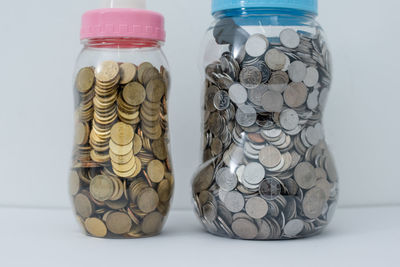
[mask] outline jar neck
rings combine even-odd
[[[216,19],[221,19],[229,17],[279,17],[286,18],[284,17],[296,18],[300,20],[314,20],[317,16],[317,14],[311,12],[300,10],[295,9],[273,8],[239,8],[235,9],[220,11],[213,14]]]
[[[82,40],[82,44],[87,48],[159,48],[164,44],[160,41],[143,39],[133,38],[90,38],[92,39],[88,39]]]

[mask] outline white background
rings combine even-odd
[[[67,193],[67,176],[70,160],[73,130],[72,75],[75,59],[81,48],[79,41],[80,17],[84,11],[97,7],[97,0],[73,1],[35,0],[7,1],[1,0],[0,33],[0,75],[1,83],[0,126],[0,205],[7,206],[42,207],[68,207],[70,203]],[[400,94],[399,71],[400,17],[398,13],[400,2],[396,0],[373,1],[369,0],[320,0],[320,13],[319,20],[328,34],[334,61],[334,81],[325,118],[325,126],[329,142],[334,153],[341,178],[341,206],[400,204],[399,141],[400,125],[399,112]],[[200,83],[198,63],[200,47],[204,32],[212,20],[209,0],[148,0],[148,8],[161,12],[166,16],[167,41],[165,51],[170,62],[173,80],[169,116],[171,125],[173,157],[177,183],[174,204],[174,208],[191,208],[190,181],[199,161],[200,123]]]

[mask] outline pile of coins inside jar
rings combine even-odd
[[[225,26],[230,22],[224,21],[214,27],[214,41],[222,47],[226,47],[219,60],[208,65],[205,70],[206,75],[204,133],[204,162],[193,182],[193,191],[196,210],[205,228],[213,234],[243,239],[288,239],[309,236],[320,232],[329,222],[334,212],[337,200],[337,176],[333,161],[325,142],[321,121],[323,108],[330,86],[330,62],[329,53],[321,32],[312,33],[297,31],[291,28],[282,29],[278,37],[268,37],[262,34],[249,34],[241,27],[234,24],[230,27]]]
[[[128,238],[151,236],[160,232],[168,210],[174,184],[168,152],[167,105],[167,93],[169,82],[167,70],[161,66],[160,71],[147,61],[137,66],[131,63],[119,63],[112,61],[105,61],[98,66],[82,68],[77,75],[76,84],[78,103],[76,111],[76,129],[73,165],[70,177],[70,190],[78,219],[82,224],[87,233],[95,237]]]

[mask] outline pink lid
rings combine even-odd
[[[146,10],[125,8],[108,8],[104,9],[91,10],[85,13],[82,18],[81,39],[102,38],[119,38],[123,37],[144,39],[160,41],[165,41],[166,34],[164,28],[164,17],[160,14],[156,12]]]

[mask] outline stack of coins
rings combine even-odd
[[[315,34],[293,30],[292,28],[284,29],[279,36],[267,36],[258,33],[251,35],[229,19],[219,22],[214,30],[215,43],[228,46],[218,46],[219,51],[224,51],[219,60],[207,66],[205,70],[206,77],[203,163],[193,182],[193,193],[197,212],[205,228],[213,234],[243,239],[287,239],[304,237],[318,233],[329,223],[336,206],[338,190],[338,180],[332,157],[324,140],[323,128],[321,122],[323,110],[331,83],[329,53],[320,30]]]
[[[168,151],[167,92],[169,81],[167,70],[161,66],[160,70],[147,62],[137,65],[130,63],[119,63],[112,61],[106,61],[95,67],[85,67],[78,72],[76,84],[77,110],[75,142],[73,164],[69,180],[70,193],[73,199],[77,217],[87,234],[97,237],[124,238],[135,238],[155,235],[160,232],[168,212],[174,184]]]

